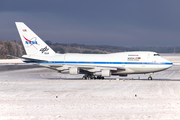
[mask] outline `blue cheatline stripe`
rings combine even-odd
[[[173,65],[173,63],[167,63],[163,62],[159,63],[153,62],[87,62],[79,61],[81,62],[75,61],[53,61],[41,62],[29,61],[25,61],[23,62],[30,63],[59,63],[74,64],[133,64],[138,65],[138,64],[153,65]]]

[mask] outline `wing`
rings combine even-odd
[[[120,67],[100,66],[84,65],[71,64],[67,65],[69,64],[64,64],[64,63],[56,65],[50,64],[43,64],[45,61],[45,63],[49,61],[47,61],[42,59],[42,60],[40,59],[32,58],[25,56],[19,58],[24,59],[23,61],[27,63],[38,63],[38,65],[51,69],[56,70],[62,72],[60,71],[71,69],[69,68],[75,67],[79,69],[81,74],[88,73],[92,73],[104,70],[104,69],[109,70],[112,72],[125,71],[125,68],[124,67]]]
[[[72,67],[76,67],[80,69],[81,73],[87,73],[85,72],[93,73],[98,71],[102,71],[103,69],[107,69],[113,71],[125,71],[125,68],[121,67],[116,67],[102,66],[95,66],[81,65],[71,65],[73,64],[69,65],[66,64],[62,65],[64,64],[55,66],[53,65],[49,65],[39,64],[44,67],[45,67],[59,71],[61,71],[69,69]]]

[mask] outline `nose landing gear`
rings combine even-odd
[[[150,73],[149,78],[148,76],[148,80],[152,80],[152,75],[155,73]]]
[[[152,77],[150,76],[149,75],[148,80],[152,80]]]

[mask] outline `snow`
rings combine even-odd
[[[117,76],[104,79],[106,80],[81,80],[82,75],[77,75],[73,76],[60,74],[55,71],[44,68],[36,68],[23,70],[1,71],[0,74],[0,120],[34,120],[38,119],[49,120],[53,119],[68,120],[114,120],[118,119],[125,120],[152,120],[159,119],[163,120],[168,119],[180,119],[180,66],[174,66],[169,69],[161,72],[155,73],[153,76],[153,80],[147,80],[149,74],[141,75],[130,75],[127,77],[120,77],[118,81]]]

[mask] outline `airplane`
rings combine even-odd
[[[110,77],[111,75],[126,76],[129,74],[141,74],[150,73],[148,79],[152,81],[152,73],[157,72],[165,70],[171,67],[174,64],[169,61],[161,57],[158,53],[154,52],[144,51],[140,51],[124,52],[105,54],[88,54],[72,53],[68,53],[62,54],[56,53],[40,38],[28,27],[22,22],[15,22],[18,31],[24,47],[25,48],[26,54],[21,57],[25,63],[31,63],[48,68],[55,70],[62,74],[68,74],[72,75],[83,74],[85,75],[81,78],[84,79],[104,79],[104,77]]]

